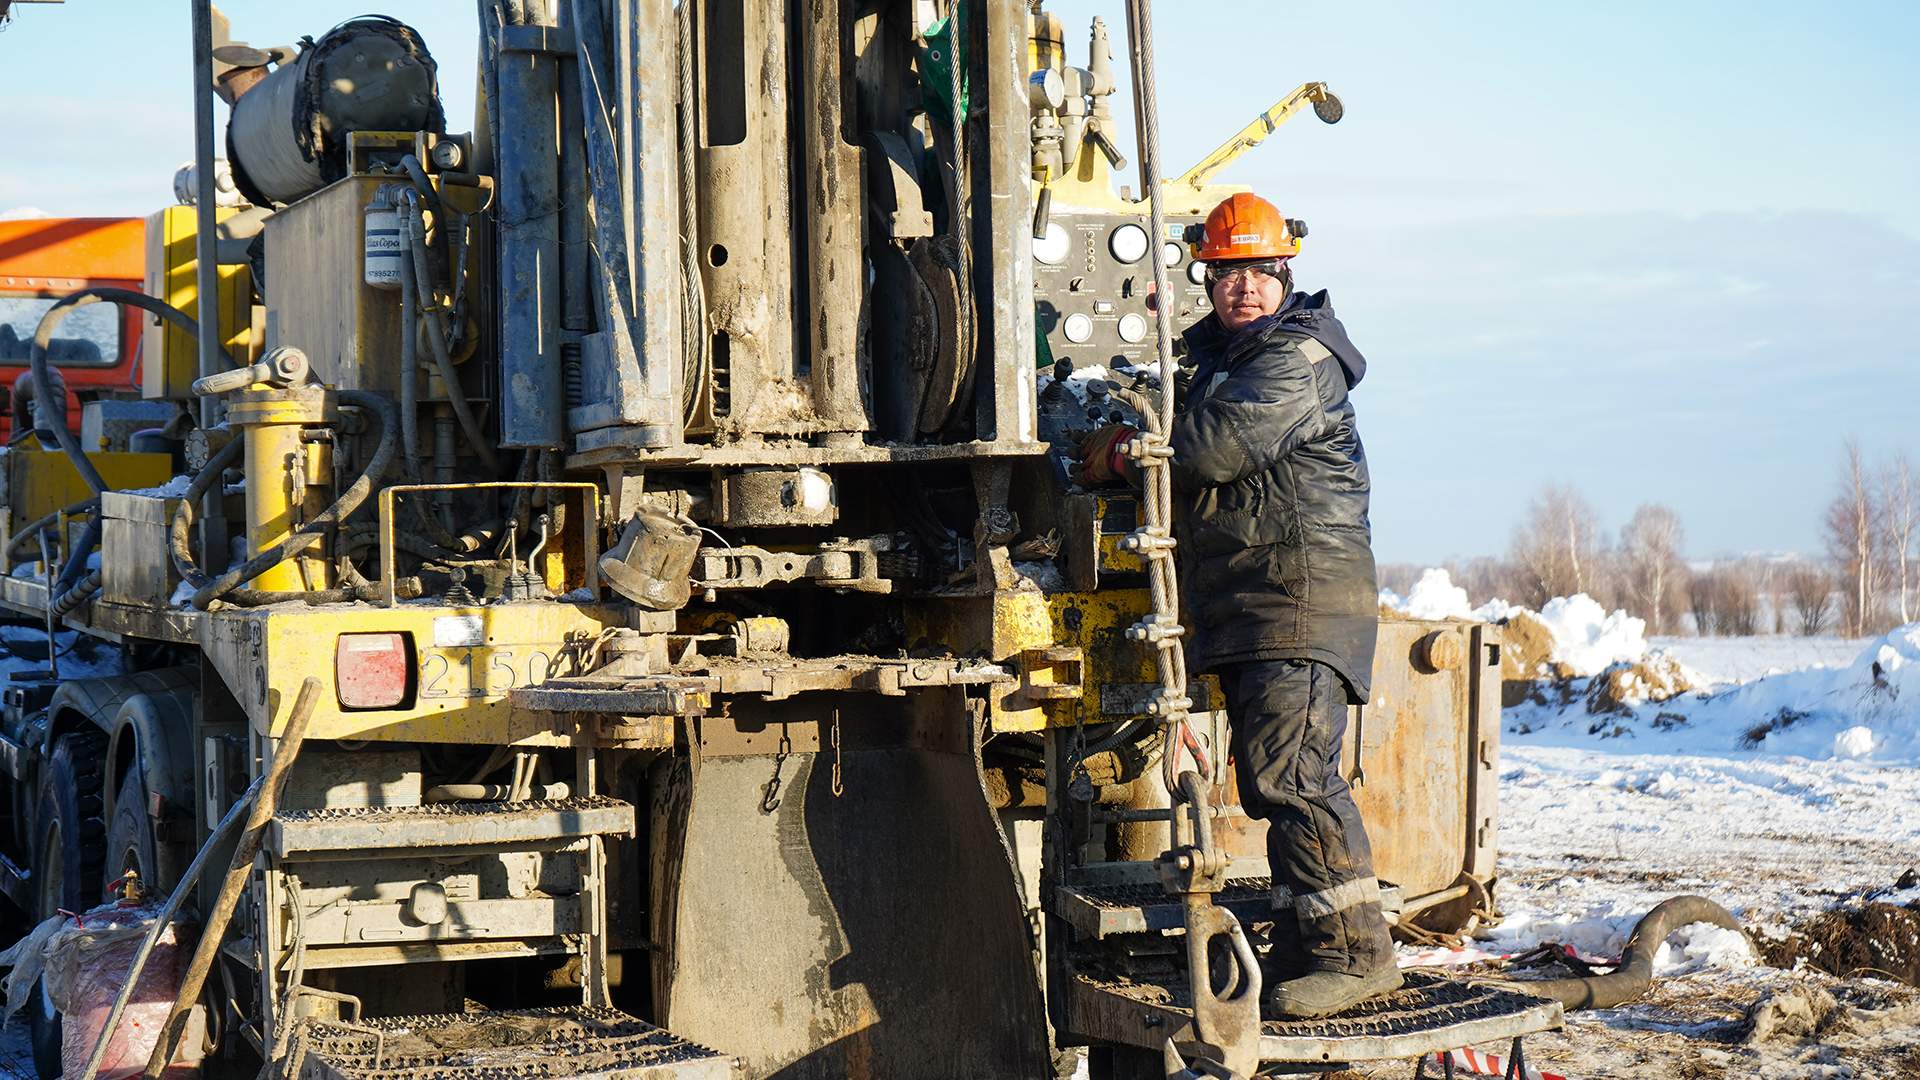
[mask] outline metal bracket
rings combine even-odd
[[[507,25],[500,28],[499,49],[501,53],[534,53],[561,56],[571,56],[577,54],[577,44],[572,28],[538,25]]]

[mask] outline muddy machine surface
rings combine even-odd
[[[200,5],[202,128],[215,90],[235,103],[225,146],[249,207],[216,237],[206,185],[196,250],[174,244],[147,274],[183,344],[147,356],[146,393],[180,415],[137,440],[149,488],[109,482],[69,432],[33,452],[87,481],[70,506],[7,511],[5,605],[46,631],[79,630],[97,663],[18,676],[6,689],[1,751],[12,795],[0,884],[30,914],[87,908],[129,872],[164,895],[251,782],[292,761],[194,1010],[208,1069],[274,1067],[299,1076],[1042,1077],[1087,1044],[1095,1076],[1168,1076],[1166,1051],[1221,1069],[1401,1056],[1557,1024],[1557,1004],[1431,979],[1327,1024],[1261,1025],[1253,960],[1271,897],[1258,827],[1235,807],[1217,689],[1183,670],[1160,441],[1176,378],[1164,336],[1208,303],[1184,231],[1225,192],[1204,179],[1300,107],[1337,121],[1338,99],[1309,83],[1182,179],[1163,184],[1151,137],[1139,148],[1142,198],[1116,192],[1115,55],[1132,56],[1143,130],[1154,129],[1147,4],[1114,5],[1124,42],[1097,21],[1083,40],[1027,2],[518,0],[480,6],[482,103],[468,135],[442,112],[432,54],[411,28],[370,16],[287,50],[221,44]],[[1350,763],[1400,919],[1455,930],[1484,905],[1493,875],[1499,641],[1475,624],[1384,624],[1375,702],[1351,723]],[[1081,435],[1117,417],[1139,423],[1143,489],[1085,490],[1069,468]],[[199,296],[219,297],[222,340],[194,339]],[[35,1022],[58,1070],[58,1002]],[[213,887],[188,907],[219,926]],[[139,296],[77,295],[63,312]]]

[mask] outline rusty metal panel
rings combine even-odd
[[[838,797],[831,782],[833,753],[793,753],[783,763],[779,803],[771,813],[762,811],[776,756],[703,758],[662,789],[683,794],[657,801],[654,836],[673,838],[657,874],[655,941],[661,942],[655,985],[664,1023],[675,1032],[740,1054],[751,1075],[799,1080],[865,1078],[1031,1077],[1049,1075],[1046,1029],[1019,887],[970,755],[907,749],[864,749],[845,752]]]
[[[1426,639],[1436,633],[1454,642],[1457,655],[1465,655],[1468,625],[1382,619],[1376,653],[1372,702],[1357,709],[1348,727],[1345,763],[1373,845],[1376,875],[1399,884],[1406,896],[1415,897],[1452,886],[1462,870],[1469,830],[1466,803],[1472,756],[1469,749],[1469,679],[1460,664],[1434,671],[1420,659],[1430,647]]]
[[[1471,691],[1470,695],[1469,742],[1472,752],[1467,796],[1470,832],[1466,850],[1466,872],[1482,880],[1494,877],[1498,832],[1498,777],[1503,685],[1501,667],[1502,637],[1498,626],[1486,624],[1472,628],[1473,646],[1469,654]]]
[[[102,600],[109,603],[166,607],[179,581],[170,555],[169,538],[170,524],[180,500],[125,492],[108,491],[102,495]]]

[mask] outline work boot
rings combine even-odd
[[[1303,1019],[1324,1017],[1344,1010],[1364,1000],[1399,988],[1403,981],[1399,968],[1391,963],[1371,972],[1359,974],[1331,971],[1316,971],[1274,986],[1267,993],[1264,1002],[1267,1014],[1275,1018]]]

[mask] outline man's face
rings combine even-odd
[[[1286,300],[1283,260],[1270,259],[1245,262],[1223,263],[1209,269],[1210,293],[1218,317],[1227,330],[1236,331],[1265,316],[1275,313]]]

